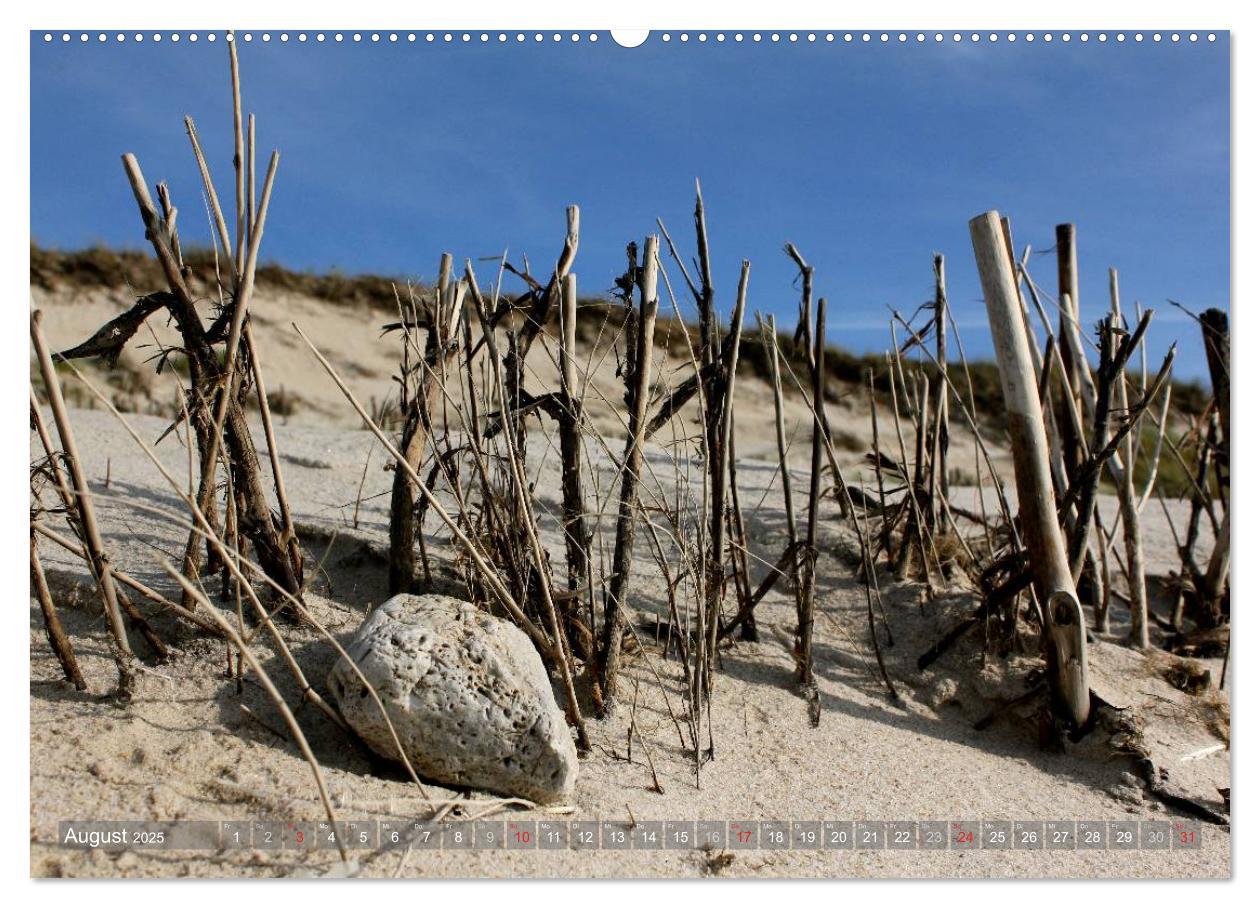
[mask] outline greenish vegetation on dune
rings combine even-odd
[[[137,294],[166,284],[155,257],[144,251],[95,246],[71,251],[51,249],[30,243],[30,284],[46,290],[69,288],[83,290],[132,288]],[[324,273],[293,270],[275,263],[263,263],[256,271],[259,287],[292,292],[341,306],[365,306],[394,309],[398,293],[406,294],[407,278],[376,275],[348,275],[335,270]],[[883,354],[859,354],[829,345],[825,359],[829,382],[829,399],[834,403],[857,394],[863,402],[867,370],[874,372],[878,398],[889,403],[886,360]],[[974,397],[976,417],[984,431],[1002,432],[1004,405],[996,364],[988,360],[970,362],[966,373],[960,363],[949,364],[950,381],[961,395]],[[585,342],[615,336],[623,314],[621,304],[606,297],[580,300],[578,335]],[[674,356],[687,357],[698,339],[695,325],[664,317],[657,321],[656,344]],[[1208,392],[1201,382],[1174,381],[1170,413],[1183,417],[1202,412],[1208,404]],[[741,340],[740,372],[769,380],[769,361],[758,331],[749,327]],[[204,247],[184,247],[183,256],[195,280],[206,293],[212,285],[215,266],[214,252]],[[779,343],[787,364],[803,387],[810,384],[805,353],[794,349],[790,332],[779,332]],[[1159,464],[1159,487],[1175,493],[1184,484],[1185,472],[1173,459],[1166,458]],[[919,364],[920,354],[913,350],[905,355],[903,366],[911,372],[923,368],[931,378],[936,372],[930,364]]]

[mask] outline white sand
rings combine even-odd
[[[914,668],[918,656],[975,606],[974,594],[956,589],[920,607],[917,585],[885,583],[883,595],[896,645],[884,653],[904,704],[892,705],[874,671],[863,591],[843,554],[851,545],[833,509],[825,504],[815,649],[823,720],[813,729],[793,680],[789,643],[795,618],[791,596],[773,592],[757,609],[763,638],[724,649],[711,711],[717,757],[697,774],[664,703],[681,712],[681,669],[651,642],[629,669],[627,691],[639,690],[636,721],[664,791],[655,793],[644,749],[637,741],[627,762],[628,705],[610,720],[588,722],[595,749],[584,759],[570,814],[524,811],[496,814],[493,819],[781,820],[1160,820],[1172,814],[1129,784],[1127,760],[1111,758],[1098,733],[1059,756],[1038,749],[1035,719],[1012,715],[980,733],[971,726],[1001,698],[1021,691],[1032,657],[980,662],[975,635],[923,673]],[[335,872],[336,852],[82,853],[53,845],[58,821],[68,819],[323,819],[308,766],[284,734],[282,720],[257,684],[224,679],[224,644],[159,619],[178,655],[141,678],[137,695],[126,710],[100,698],[114,678],[101,620],[82,565],[47,543],[40,549],[93,695],[78,694],[63,681],[31,602],[31,874],[38,876],[271,876]],[[380,448],[372,453],[356,529],[351,523],[370,435],[351,426],[334,390],[281,328],[294,318],[343,365],[356,363],[355,393],[384,398],[394,343],[375,338],[387,315],[344,311],[309,300],[286,300],[283,319],[261,305],[255,316],[272,387],[299,388],[307,404],[278,433],[290,496],[314,563],[324,558],[325,575],[308,600],[315,615],[343,640],[384,597],[389,474]],[[734,852],[724,876],[823,877],[1224,877],[1230,874],[1230,834],[1208,827],[1202,851]],[[179,512],[178,501],[110,416],[100,411],[77,411],[73,418],[101,510],[107,545],[118,566],[163,591],[172,589],[156,565],[160,554],[177,562],[186,536],[174,522],[137,505]],[[1096,689],[1112,704],[1134,709],[1156,762],[1170,770],[1174,786],[1213,806],[1231,782],[1228,748],[1191,762],[1180,757],[1220,742],[1216,707],[1173,689],[1153,672],[1150,660],[1109,642],[1089,646]],[[711,854],[679,851],[415,852],[360,853],[355,872],[369,876],[698,876],[715,869]],[[299,712],[344,819],[420,819],[430,813],[399,769],[374,758],[309,706]],[[755,555],[773,562],[785,542],[775,466],[763,459],[773,452],[771,398],[762,384],[742,384],[737,414],[740,491]],[[39,297],[55,345],[78,341],[110,315],[103,304]],[[641,543],[631,588],[631,605],[642,615],[666,613],[662,575]],[[290,626],[284,629],[301,667],[320,689],[336,653],[313,630]],[[542,438],[531,434],[530,464],[544,508],[559,503],[558,468]],[[1156,574],[1173,566],[1162,514],[1147,518],[1148,569]],[[865,405],[833,407],[832,422],[867,438]],[[159,449],[177,476],[187,473],[187,454],[173,435]],[[649,456],[648,492],[669,486],[665,452]],[[297,692],[277,657],[267,651],[266,666],[293,704]],[[621,388],[609,362],[596,372],[603,395],[619,401]],[[435,519],[429,517],[427,539],[438,561],[451,552]],[[135,416],[133,423],[151,440],[166,427],[162,419]],[[564,556],[553,520],[544,537],[557,565]],[[595,408],[597,424],[615,435],[616,410]],[[464,796],[436,785],[426,785],[431,799]],[[792,420],[803,426],[808,413],[797,407]]]

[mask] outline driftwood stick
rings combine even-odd
[[[233,163],[235,175],[237,231],[236,250],[236,261],[243,264],[248,236],[248,220],[246,196],[244,132],[242,121],[241,85],[235,32],[228,31],[228,43],[233,107],[234,149]]]
[[[1230,437],[1230,339],[1228,314],[1221,309],[1209,308],[1200,314],[1199,319],[1205,347],[1214,402],[1220,416],[1222,435],[1225,441],[1224,450],[1228,454]]]
[[[1115,484],[1124,528],[1132,617],[1131,644],[1139,650],[1149,647],[1148,612],[1145,591],[1144,561],[1141,541],[1140,522],[1132,480],[1118,453],[1120,445],[1129,438],[1128,432],[1138,424],[1152,397],[1150,388],[1136,414],[1126,414],[1127,431],[1117,434],[1097,453],[1087,451],[1080,466],[1089,467],[1101,457]],[[1086,416],[1095,421],[1096,428],[1106,433],[1107,421],[1099,422],[1098,408],[1110,411],[1112,391],[1116,382],[1123,380],[1124,366],[1143,338],[1153,314],[1148,310],[1132,334],[1125,336],[1117,348],[1108,347],[1108,361],[1101,364],[1098,383],[1091,374],[1078,331],[1073,330],[1061,336],[1066,342],[1071,375],[1075,375],[1078,391]],[[1081,512],[1081,531],[1088,531],[1086,521],[1092,520],[1092,514]],[[1073,311],[1076,305],[1064,297],[1060,311]],[[1118,334],[1119,328],[1114,316],[1106,331]]]
[[[867,368],[865,372],[872,433],[872,446],[881,525],[876,551],[872,553],[872,563],[876,560],[880,551],[891,551],[891,542],[892,522],[889,517],[884,480],[883,456],[881,451],[875,391],[874,370]]]
[[[433,311],[435,317],[429,320],[423,360],[431,361],[431,367],[422,368],[414,395],[404,399],[403,426],[399,447],[414,472],[418,472],[424,460],[429,440],[432,414],[440,392],[440,375],[445,375],[445,366],[459,353],[455,342],[463,307],[453,307],[447,296],[460,294],[458,290],[440,282]],[[415,485],[406,471],[395,470],[391,491],[389,534],[389,589],[391,594],[410,591],[415,581],[416,544],[420,531],[416,524]],[[405,326],[403,330],[404,356],[403,374],[398,377],[405,388],[410,380],[406,363],[407,352],[412,342]],[[439,274],[449,275],[453,260],[450,253],[444,253],[440,259]],[[446,324],[436,314],[452,309],[452,324]]]
[[[1058,332],[1062,359],[1069,363],[1073,361],[1072,349],[1076,346],[1079,327],[1079,288],[1075,225],[1066,223],[1055,226],[1058,275],[1058,299],[1066,302],[1060,307]],[[1080,377],[1078,371],[1069,369],[1067,384],[1061,397],[1057,423],[1063,435],[1063,452],[1067,473],[1073,473],[1081,461],[1086,444],[1085,438],[1076,431],[1082,425]]]
[[[733,430],[729,428],[727,438],[727,457],[729,477],[730,501],[730,517],[732,540],[732,559],[735,570],[735,580],[742,607],[751,597],[751,587],[748,554],[748,540],[738,488],[735,438]],[[758,641],[758,632],[755,617],[751,608],[741,624],[741,639],[747,641]]]
[[[791,470],[787,458],[788,451],[786,435],[783,391],[779,360],[780,355],[774,318],[771,314],[762,325],[762,338],[771,369],[771,383],[774,396],[776,441],[779,458],[779,469],[783,492],[786,533],[789,546],[795,553],[799,546],[793,497]],[[796,602],[798,625],[803,612],[801,576],[799,558],[794,554],[792,561],[792,589]]]
[[[934,312],[934,328],[938,373],[933,392],[935,409],[932,453],[935,482],[934,492],[939,493],[940,501],[939,514],[942,520],[947,518],[950,487],[948,456],[950,443],[949,420],[949,393],[945,379],[947,374],[948,338],[946,328],[948,305],[945,277],[945,257],[938,253],[933,258],[936,286]],[[935,529],[937,517],[933,513],[930,525]],[[935,507],[935,495],[930,499],[929,510]]]
[[[1011,265],[997,212],[990,211],[971,220],[970,229],[1003,386],[1016,471],[1022,534],[1032,561],[1035,587],[1043,609],[1047,663],[1055,709],[1077,727],[1082,727],[1089,717],[1091,705],[1084,617],[1079,603],[1057,517],[1048,456],[1048,443],[1036,387],[1036,377],[1026,338]]]
[[[585,585],[587,589],[587,599],[591,600],[590,553],[590,539],[585,520],[585,499],[582,482],[582,449],[583,399],[578,386],[576,325],[577,319],[577,276],[571,273],[564,277],[561,296],[561,341],[560,345],[561,389],[564,400],[559,428],[562,469],[562,489],[569,590],[574,591]]]
[[[640,473],[642,465],[646,410],[651,387],[652,360],[655,322],[659,301],[657,291],[659,239],[654,235],[645,238],[639,283],[640,299],[635,347],[635,372],[626,379],[632,391],[630,417],[622,466],[616,537],[611,576],[604,601],[604,627],[599,662],[599,707],[602,715],[609,715],[614,710],[621,661],[622,637],[626,625],[625,600],[630,578]],[[697,220],[702,223],[702,208],[698,208]]]
[[[710,405],[710,420],[715,426],[708,452],[710,472],[710,498],[709,555],[706,567],[706,620],[709,633],[709,654],[711,659],[716,651],[716,635],[720,625],[720,609],[724,590],[727,494],[730,480],[729,468],[734,406],[733,402],[734,386],[746,300],[750,264],[746,259],[742,264],[735,305],[727,338],[721,352],[720,383],[708,401]]]
[[[33,525],[30,536],[30,569],[32,586],[40,605],[49,644],[61,667],[65,677],[78,691],[86,691],[87,685],[77,661],[71,642],[64,630],[47,584],[38,551]]]
[[[235,409],[241,374],[237,367],[237,358],[255,278],[256,265],[280,153],[274,151],[263,187],[257,222],[245,256],[240,280],[235,293],[218,399],[214,413],[208,447],[203,453],[201,486],[198,497],[198,505],[202,511],[208,510],[215,488],[214,478],[219,451],[230,409]],[[240,137],[238,121],[238,231],[238,261],[244,249],[244,182],[239,165]],[[191,535],[185,554],[185,574],[194,577],[197,571],[197,539]],[[253,501],[253,507],[258,511],[249,518],[252,524],[270,524],[270,515],[263,502]],[[286,587],[300,588],[290,564],[287,547],[283,546],[286,568]],[[232,41],[233,69],[235,73],[235,49]],[[236,114],[239,121],[239,103]]]
[[[797,248],[790,242],[785,245],[784,250],[797,266],[801,279],[801,297],[798,310],[798,320],[793,339],[793,344],[797,352],[804,351],[807,357],[813,348],[812,333],[813,329],[812,294],[814,270],[812,266],[808,265]]]
[[[1230,350],[1229,317],[1223,310],[1212,308],[1204,311],[1199,318],[1205,345],[1215,406],[1220,422],[1221,440],[1214,452],[1218,469],[1218,483],[1221,500],[1226,509],[1204,577],[1204,589],[1207,601],[1203,604],[1206,615],[1213,621],[1220,621],[1222,605],[1229,579],[1230,551],[1230,526],[1229,502],[1231,429],[1230,414]]]
[[[806,686],[813,684],[812,634],[815,610],[815,594],[818,554],[816,545],[819,501],[821,496],[821,489],[824,422],[817,416],[813,419],[811,449],[810,483],[805,542],[805,557],[796,636],[796,657],[798,678]],[[813,408],[816,415],[824,411],[825,391],[825,352],[826,298],[820,298],[818,302],[812,362]]]
[[[110,632],[111,651],[119,674],[118,693],[124,699],[130,699],[134,684],[134,657],[128,639],[108,557],[105,551],[96,519],[95,509],[54,365],[41,328],[42,313],[37,310],[31,314],[30,333],[63,450],[85,548],[90,556],[90,563],[102,600]]]
[[[295,576],[300,582],[302,578],[302,558],[300,545],[287,494],[267,391],[259,349],[248,321],[244,327],[244,340],[252,376],[259,404],[259,411],[268,450],[268,456],[284,534],[284,541],[289,548]]]

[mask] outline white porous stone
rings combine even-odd
[[[384,704],[412,766],[420,775],[442,782],[548,803],[569,798],[579,770],[576,749],[541,660],[527,636],[516,627],[452,596],[403,594],[391,598],[368,616],[345,649]],[[345,720],[382,757],[398,760],[397,748],[377,705],[348,661],[342,657],[329,675],[328,686]]]

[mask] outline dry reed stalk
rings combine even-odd
[[[173,604],[170,600],[115,566],[112,570],[113,579],[120,584],[133,590],[162,609],[169,610]],[[51,529],[41,521],[32,523],[31,530],[43,536],[77,557],[88,563],[89,557],[81,544],[62,535]],[[218,636],[219,631],[216,625],[195,617],[191,622],[200,629]]]
[[[945,383],[954,399],[958,401],[965,420],[976,444],[995,489],[999,491],[998,502],[1004,523],[1012,533],[1016,532],[1014,520],[1004,494],[1001,494],[1002,486],[997,470],[978,425],[974,407],[968,408],[965,400],[945,372]],[[890,374],[894,364],[901,377],[901,388],[905,388],[905,378],[901,368],[901,356],[890,356]],[[898,431],[904,468],[905,460],[904,440],[899,426]],[[908,342],[923,348],[923,342],[912,334]],[[939,368],[934,358],[929,357],[924,361],[933,368]],[[896,402],[897,382],[890,382],[890,386]],[[894,341],[894,352],[897,347]]]
[[[30,536],[30,572],[32,586],[40,605],[49,644],[61,667],[65,678],[79,691],[87,691],[87,685],[77,661],[71,641],[64,631],[60,618],[48,587],[38,553],[34,525],[32,525]]]
[[[278,649],[283,661],[297,683],[303,700],[313,702],[338,728],[347,729],[344,721],[311,685],[273,621],[269,612],[259,599],[243,570],[255,567],[244,559],[238,547],[228,545],[213,528],[194,496],[186,494],[175,478],[99,389],[71,364],[68,364],[76,376],[115,418],[161,474],[171,488],[189,509],[193,519],[188,526],[190,537],[199,541],[203,540],[213,547],[222,563],[230,572],[253,606],[266,630]],[[299,601],[298,597],[286,590],[278,583],[264,573],[262,578],[288,600]],[[195,614],[195,609],[181,608],[176,614]],[[238,610],[238,620],[243,627],[243,614]]]
[[[251,239],[256,225],[257,211],[256,182],[256,122],[254,113],[250,113],[247,118],[246,145],[247,185],[246,207],[247,223],[247,237]]]
[[[876,399],[874,369],[867,368],[864,376],[868,394],[868,404],[872,434],[872,451],[878,498],[881,525],[878,545],[872,559],[877,558],[880,551],[891,552],[891,540],[892,524],[889,519],[884,479],[884,461],[881,449]],[[946,514],[950,513],[947,507]]]
[[[1140,523],[1131,473],[1124,466],[1118,453],[1113,450],[1104,463],[1115,483],[1123,527],[1128,567],[1127,574],[1130,590],[1131,628],[1130,643],[1137,649],[1149,648],[1149,624]],[[1103,433],[1102,438],[1108,438],[1109,413],[1112,401],[1110,395],[1117,382],[1123,384],[1123,369],[1150,321],[1149,312],[1120,351],[1110,347],[1110,336],[1105,345],[1106,362],[1100,363],[1100,381],[1096,384],[1090,372],[1078,331],[1073,330],[1062,336],[1066,341],[1078,392],[1086,414]],[[1087,522],[1093,519],[1092,511],[1084,512],[1078,511],[1082,525],[1078,532],[1087,535]],[[1065,298],[1061,304],[1064,311],[1075,312],[1075,304]],[[1120,330],[1114,316],[1108,317],[1113,320],[1107,329],[1109,333]]]
[[[629,585],[639,487],[646,423],[646,410],[651,388],[652,360],[655,324],[659,301],[657,290],[659,238],[651,234],[645,239],[639,284],[640,306],[636,321],[637,333],[633,373],[627,374],[627,385],[630,392],[630,415],[625,452],[620,469],[621,486],[612,570],[605,596],[603,636],[599,659],[598,710],[603,715],[610,715],[615,706],[622,651],[622,637],[626,623],[625,598]],[[698,219],[702,221],[702,208],[698,208]]]
[[[577,731],[578,747],[581,752],[589,751],[590,743],[583,720],[574,685],[575,667],[567,643],[568,637],[560,622],[559,614],[554,601],[548,561],[538,536],[536,517],[529,501],[529,487],[524,475],[523,454],[516,446],[516,433],[508,429],[503,435],[518,512],[524,523],[523,527],[552,635],[555,641],[556,659],[566,696],[566,710],[569,721]],[[493,327],[488,322],[484,310],[479,309],[478,313],[491,360],[495,367],[496,386],[502,400],[507,400],[504,367],[498,356]]]
[[[929,558],[929,550],[935,553],[935,541],[928,531],[928,521],[920,498],[925,476],[928,382],[927,375],[915,372],[915,395],[911,397],[902,360],[902,347],[895,342],[895,327],[892,354],[896,367],[894,371],[890,366],[890,378],[901,462],[900,467],[906,486],[905,502],[908,502],[906,525],[895,558],[890,550],[890,565],[903,580],[908,574],[911,546],[917,544],[925,580],[927,597],[932,598],[932,562]],[[915,465],[912,473],[909,467],[905,443],[902,433],[897,392],[898,377],[915,433]],[[917,340],[918,334],[902,321],[903,326],[909,330],[912,340]],[[948,377],[942,367],[941,372],[948,387]],[[936,504],[929,498],[928,507],[933,508]],[[941,573],[937,557],[937,571]]]
[[[439,373],[444,376],[448,363],[460,352],[455,340],[459,333],[463,306],[451,305],[449,282],[453,259],[450,253],[442,253],[438,273],[447,277],[439,282],[436,298],[427,315],[428,330],[423,353],[419,354],[427,362],[414,393],[409,393],[406,358],[400,378],[403,389],[401,404],[404,424],[399,445],[413,471],[418,473],[424,459],[431,431],[431,415],[439,398]],[[391,594],[411,591],[415,581],[415,560],[417,539],[421,531],[416,524],[415,488],[405,471],[396,470],[393,479],[390,510],[389,590]],[[403,320],[404,358],[411,343],[405,316]]]
[[[741,623],[741,640],[756,642],[759,638],[755,617],[751,606],[751,588],[748,555],[748,539],[738,489],[735,438],[732,430],[728,430],[728,449],[727,456],[730,494],[729,529],[732,539],[731,552],[735,583],[739,596],[741,610],[747,610],[747,616]]]
[[[158,214],[134,155],[123,155],[123,163],[146,230],[170,289],[169,293],[156,293],[142,299],[133,310],[101,329],[91,341],[61,355],[64,360],[93,354],[116,355],[142,321],[159,308],[166,308],[174,319],[183,340],[196,407],[193,412],[204,466],[218,459],[205,456],[217,449],[222,435],[246,503],[246,532],[258,551],[259,560],[268,575],[282,578],[286,588],[298,589],[289,556],[274,526],[249,428],[238,402],[230,399],[223,432],[216,432],[206,410],[210,400],[222,391],[219,380],[225,375],[213,346],[215,341],[202,324],[179,262],[172,251],[172,226]],[[126,321],[126,331],[109,333],[120,321]],[[102,343],[101,337],[113,337],[112,343]],[[248,268],[246,278],[252,282]]]
[[[35,310],[31,315],[30,334],[59,437],[74,496],[74,501],[85,548],[90,557],[90,564],[102,601],[110,633],[109,637],[111,653],[118,670],[118,695],[125,700],[130,699],[134,685],[134,657],[127,636],[116,590],[113,581],[110,561],[105,551],[96,518],[91,492],[84,474],[73,431],[53,361],[41,329],[42,312]]]
[[[1073,362],[1073,349],[1079,342],[1079,283],[1077,261],[1076,233],[1075,224],[1064,223],[1055,227],[1058,274],[1058,300],[1066,300],[1066,306],[1061,306],[1059,316],[1059,340],[1061,355],[1065,362]],[[1059,426],[1063,436],[1063,454],[1068,473],[1072,475],[1080,464],[1087,446],[1085,435],[1076,433],[1076,427],[1083,425],[1080,380],[1080,373],[1069,368],[1067,386],[1059,400]]]
[[[577,277],[570,273],[563,279],[561,299],[561,335],[560,352],[561,391],[564,400],[559,428],[562,467],[563,527],[565,534],[569,590],[573,592],[585,585],[586,596],[592,631],[594,627],[594,601],[590,563],[590,538],[585,519],[585,497],[582,485],[582,454],[583,398],[578,386],[577,371]]]
[[[770,361],[771,383],[774,400],[776,442],[779,460],[779,471],[782,486],[787,538],[789,546],[795,551],[799,546],[793,497],[791,470],[789,466],[785,422],[783,389],[779,360],[780,354],[774,317],[770,314],[762,324],[762,339],[766,354]],[[798,627],[802,622],[804,611],[802,592],[802,582],[798,556],[794,556],[791,578],[798,619]]]
[[[234,135],[235,142],[233,160],[236,182],[236,234],[237,238],[236,253],[236,261],[240,264],[244,259],[248,233],[248,217],[246,203],[244,132],[242,126],[241,87],[237,49],[234,32],[229,30],[227,40],[229,53]]]
[[[531,638],[540,651],[552,659],[557,655],[554,645],[540,629],[523,613],[482,551],[450,515],[407,462],[403,456],[362,406],[334,368],[295,323],[294,329],[367,427],[401,468],[407,471],[428,505],[451,532],[457,543],[466,551],[476,567],[479,576],[496,600]],[[480,296],[473,285],[474,298]]]
[[[216,466],[230,408],[239,413],[237,401],[242,374],[236,366],[249,302],[252,295],[259,251],[279,158],[279,152],[273,152],[265,180],[255,228],[249,242],[240,279],[236,287],[222,370],[216,377],[220,385],[209,437],[209,445],[202,458],[202,486],[198,496],[199,507],[204,511],[214,493]],[[241,145],[238,103],[236,107],[238,154],[238,262],[245,247],[244,194],[239,158]],[[269,543],[279,550],[271,555],[283,559],[286,588],[300,589],[300,585],[289,561],[289,547],[278,539],[267,539]],[[188,576],[195,576],[198,570],[196,541],[191,536],[185,554],[185,571]],[[271,524],[271,515],[264,499],[251,504],[258,512],[250,515],[251,522]],[[123,157],[134,186],[143,184],[143,178],[132,155]],[[259,479],[255,454],[253,469],[255,482]],[[235,75],[235,47],[232,43],[233,71]],[[276,536],[273,527],[270,536]]]
[[[208,165],[200,144],[194,121],[187,115],[184,119],[185,126],[202,181],[206,199],[210,209],[212,222],[216,230],[214,237],[216,248],[216,265],[220,254],[225,257],[233,276],[233,287],[237,279],[237,270],[227,227],[217,193],[215,189]]]
[[[254,340],[251,325],[247,322],[244,328],[244,342],[259,406],[260,419],[262,423],[273,480],[273,484],[283,528],[283,540],[288,547],[295,577],[300,583],[302,579],[302,557],[296,527],[293,520],[281,466],[281,459],[276,440],[259,348]]]
[[[282,716],[295,742],[311,768],[324,810],[333,828],[337,829],[336,816],[327,789],[321,768],[299,724],[268,674],[241,637],[191,582],[163,558],[162,567],[205,612],[211,617],[241,654]],[[343,862],[348,860],[348,854],[338,836],[336,843]]]
[[[51,442],[31,389],[32,421],[36,428],[44,448],[55,488],[62,505],[67,522],[74,533],[81,538],[83,533],[73,516],[78,513],[75,501],[76,496],[71,490],[54,454]],[[130,627],[140,633],[160,660],[165,660],[169,654],[167,647],[129,598],[116,588],[117,599]],[[95,578],[93,563],[86,547],[80,542],[71,541],[48,529],[42,520],[36,520],[33,513],[30,528],[32,533],[42,533],[84,561]],[[156,595],[111,565],[111,578],[118,583],[142,590],[142,595],[152,596]]]
[[[729,475],[730,443],[733,424],[733,404],[734,386],[747,293],[750,264],[746,259],[742,266],[728,337],[720,352],[719,367],[709,401],[710,411],[707,421],[715,426],[707,453],[710,478],[710,516],[706,578],[706,619],[709,636],[709,657],[716,653],[716,637],[720,624],[720,609],[724,593],[726,521]]]
[[[949,396],[945,381],[947,373],[948,340],[946,329],[948,306],[945,276],[945,257],[940,253],[933,255],[933,261],[936,284],[933,312],[936,347],[936,360],[939,371],[933,393],[935,406],[932,442],[933,481],[929,500],[933,501],[938,492],[941,500],[940,516],[943,520],[948,515],[950,486],[948,459],[950,442],[949,421]],[[936,514],[931,514],[930,525],[934,532],[936,525]]]

